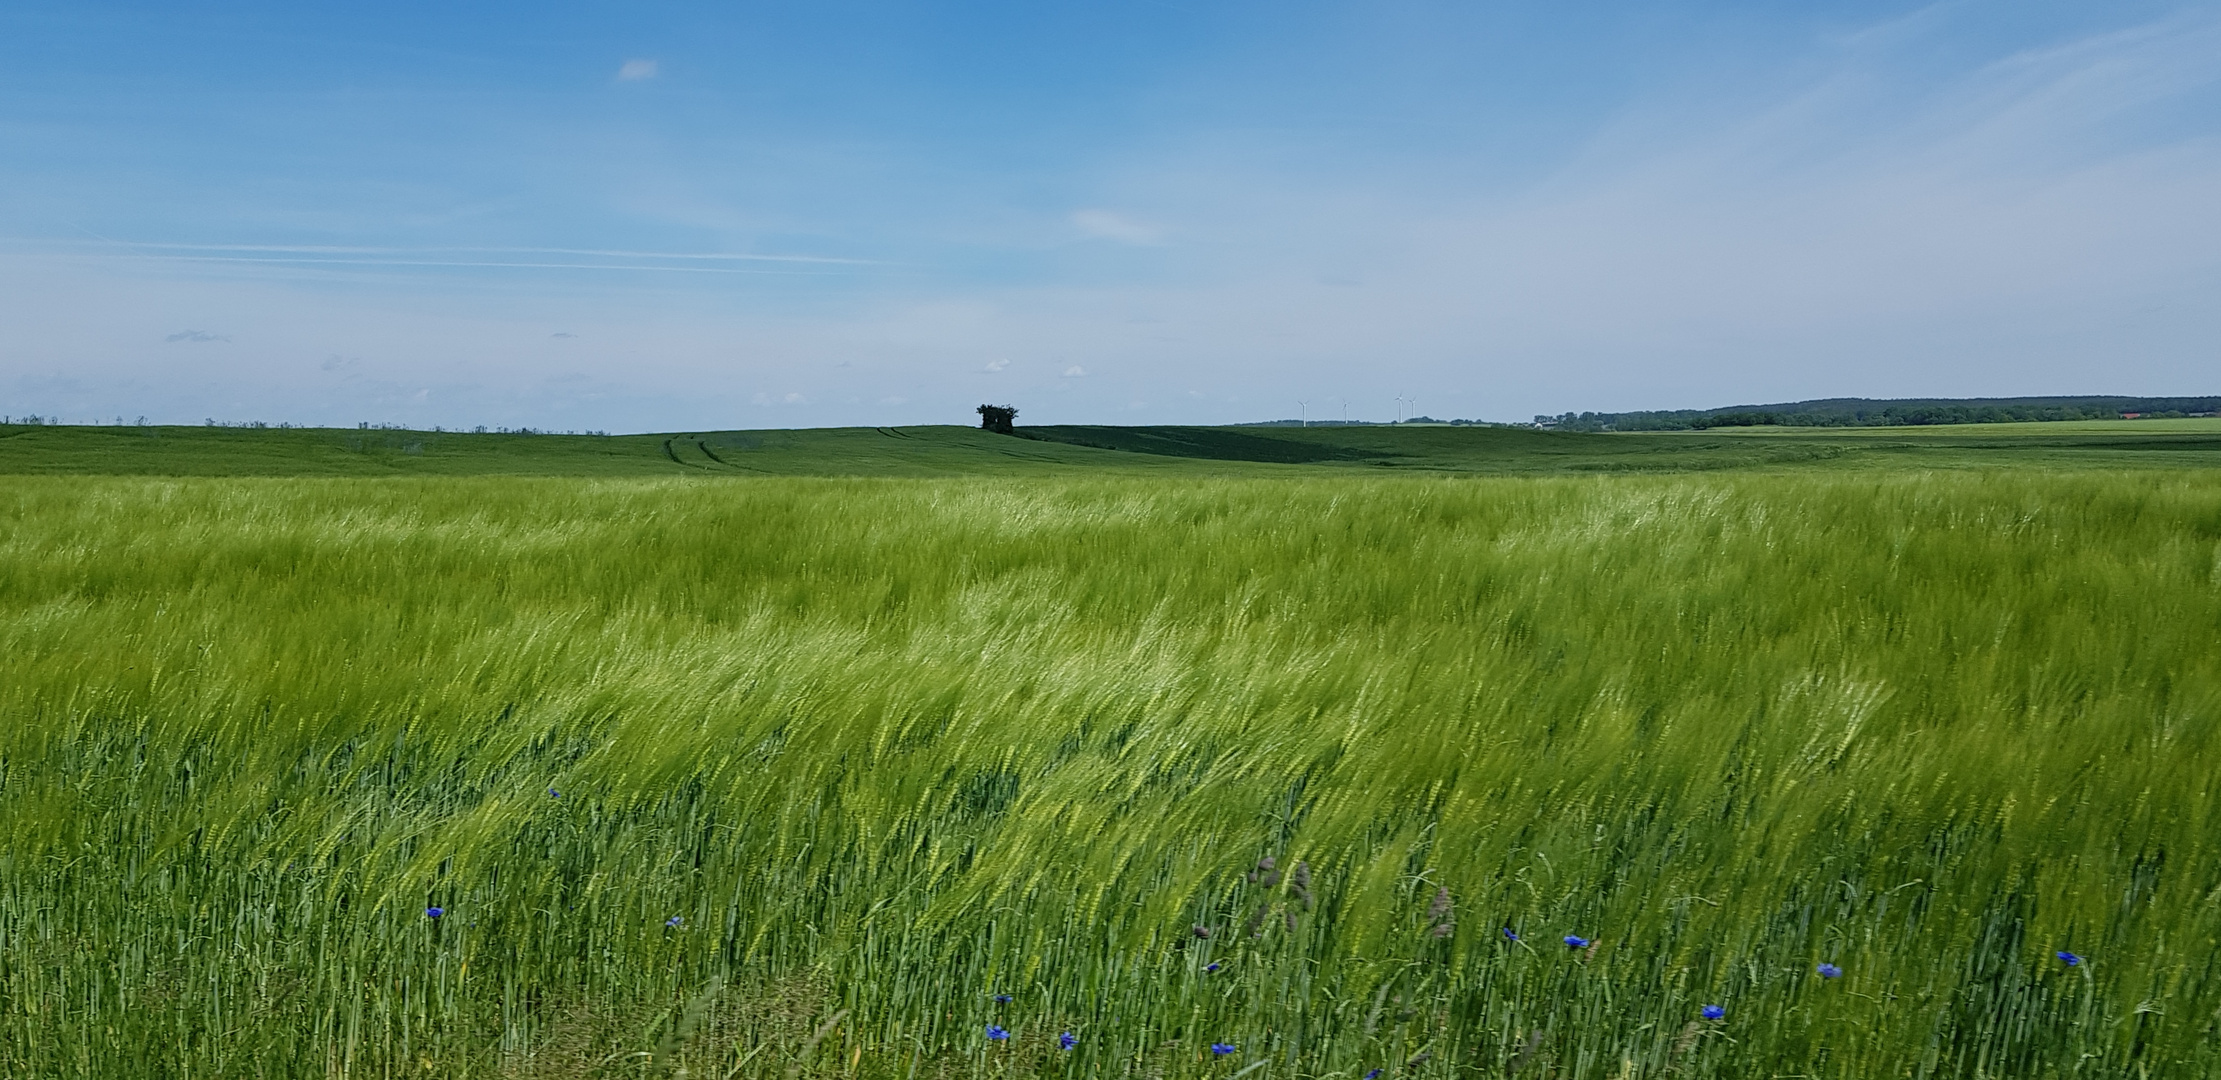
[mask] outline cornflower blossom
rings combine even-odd
[[[1070,1050],[1077,1044],[1078,1040],[1076,1036],[1069,1032],[1064,1032],[1059,1035],[1059,1041],[1060,1049],[1065,1050]]]
[[[1563,939],[1563,943],[1570,948],[1578,949],[1587,947],[1590,943],[1590,939],[1586,939],[1575,935],[1566,935]]]
[[[1214,1055],[1222,1056],[1236,1052],[1236,1048],[1233,1044],[1217,1043],[1213,1042],[1210,1046],[1211,1051]]]
[[[1725,1013],[1724,1007],[1717,1005],[1705,1005],[1700,1012],[1705,1020],[1718,1020],[1724,1017]]]
[[[442,907],[432,906],[426,909],[425,914],[427,918],[436,920],[442,917],[446,913]]]
[[[2070,967],[2077,966],[2081,963],[2082,957],[2068,951],[2059,951],[2055,953],[2056,957]]]
[[[986,1038],[995,1041],[1003,1041],[1008,1039],[1010,1033],[1005,1029],[997,1025],[989,1024],[986,1028]]]
[[[1830,963],[1821,963],[1816,968],[1816,972],[1824,978],[1829,979],[1839,978],[1842,974],[1842,969]]]

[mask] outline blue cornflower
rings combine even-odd
[[[1724,1018],[1725,1012],[1724,1007],[1717,1005],[1704,1005],[1700,1013],[1707,1020],[1718,1020]]]
[[[561,798],[561,793],[555,788],[551,786],[548,790],[548,795],[552,798]]]
[[[2079,965],[2083,961],[2081,957],[2068,951],[2059,951],[2055,953],[2056,957],[2070,967]]]
[[[1207,973],[1214,973],[1221,970],[1222,965],[1216,961],[1205,966],[1203,970]]]
[[[1236,1048],[1233,1044],[1217,1043],[1212,1043],[1210,1046],[1211,1051],[1214,1055],[1222,1056],[1236,1052]]]
[[[1824,978],[1832,979],[1842,976],[1842,969],[1830,963],[1820,963],[1816,969],[1817,973]]]
[[[665,924],[667,928],[676,928],[682,925],[683,921],[683,916],[674,915],[667,919]]]
[[[1516,942],[1520,940],[1519,936],[1511,927],[1504,927],[1501,931],[1502,935],[1507,941]]]
[[[1564,944],[1570,948],[1578,949],[1586,947],[1590,945],[1590,940],[1574,935],[1568,935],[1563,938]]]
[[[1059,1040],[1060,1049],[1065,1050],[1070,1050],[1077,1044],[1078,1040],[1076,1036],[1069,1032],[1064,1032],[1059,1035]]]
[[[1365,1074],[1364,1080],[1377,1080],[1383,1070],[1376,1067]]]
[[[1007,1040],[1010,1034],[1006,1029],[990,1023],[986,1028],[986,1035],[988,1039],[995,1041]]]
[[[997,1003],[1008,1003],[1012,1001],[1012,996],[1008,994],[995,994],[993,1000]]]
[[[443,908],[437,906],[427,907],[425,912],[426,916],[431,919],[440,919],[445,913]]]

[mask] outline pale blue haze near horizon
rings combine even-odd
[[[633,430],[971,422],[971,405],[1009,401],[1031,422],[1212,423],[1295,417],[1524,419],[1541,412],[1715,406],[1824,397],[2221,393],[2221,11],[2216,3],[1191,3],[455,5],[117,4],[0,4],[0,413],[86,421],[359,423]]]

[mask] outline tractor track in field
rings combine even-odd
[[[675,446],[676,437],[664,439],[661,444],[663,452],[668,459],[684,468],[714,473],[719,471],[707,465],[687,462],[677,454]],[[696,446],[700,446],[699,440]]]

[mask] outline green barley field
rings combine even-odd
[[[629,1077],[1556,1078],[2204,1077],[2221,1074],[2221,444],[2214,434],[1874,437],[1559,436],[1470,430],[1070,429],[1031,441],[942,429],[558,439],[394,433],[61,428],[0,432],[0,1077]]]

